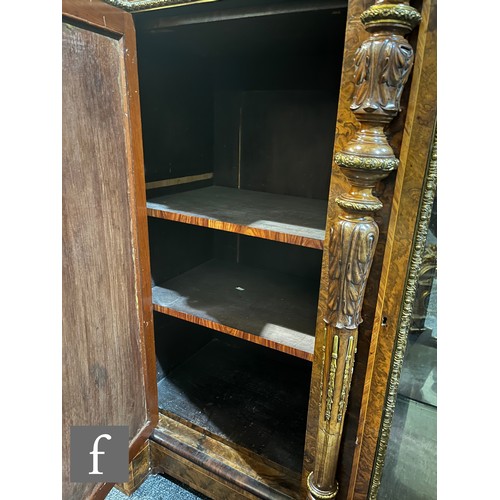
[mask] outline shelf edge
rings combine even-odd
[[[280,242],[319,250],[323,250],[324,239],[314,238],[266,229],[262,229],[234,223],[226,222],[206,217],[202,217],[180,213],[176,213],[165,210],[147,208],[147,212],[148,216],[161,219],[213,229]]]
[[[157,304],[153,303],[153,310],[160,313],[164,314],[205,327],[257,344],[312,362],[313,361],[314,337],[311,335],[312,343],[310,352],[275,342],[266,338],[213,321],[208,320],[200,317]]]

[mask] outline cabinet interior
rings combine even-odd
[[[233,1],[207,4],[135,14],[148,213],[160,411],[300,473],[302,465],[321,268],[346,17],[345,2],[265,2]]]

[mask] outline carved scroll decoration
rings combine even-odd
[[[388,39],[384,33],[371,38],[363,43],[356,53],[355,58],[355,76],[356,92],[353,98],[353,102],[350,108],[354,111],[362,110],[372,115],[379,114],[377,118],[381,121],[388,121],[399,112],[399,105],[402,92],[413,64],[413,49],[400,35],[394,35]]]
[[[341,437],[353,370],[359,325],[362,321],[361,312],[365,290],[380,231],[372,215],[383,206],[373,192],[375,185],[398,166],[399,162],[387,140],[384,128],[399,112],[402,92],[410,74],[414,58],[412,47],[403,36],[414,28],[422,18],[417,10],[409,5],[409,0],[376,0],[374,4],[359,17],[370,35],[355,53],[355,87],[351,109],[362,126],[342,151],[336,153],[333,159],[350,182],[350,189],[335,200],[341,211],[333,223],[329,234],[328,255],[328,294],[324,321],[326,336],[321,353],[320,410],[314,468],[307,478],[308,500],[334,499],[340,487],[335,478]],[[326,395],[322,389],[327,382]],[[326,368],[327,359],[331,365]]]

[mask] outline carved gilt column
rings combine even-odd
[[[413,30],[421,20],[419,12],[409,5],[409,1],[376,0],[375,4],[361,14],[361,21],[370,35],[355,53],[355,89],[351,109],[361,125],[360,129],[343,150],[334,155],[334,160],[350,183],[350,190],[337,198],[336,202],[341,210],[330,230],[328,265],[329,285],[322,346],[322,363],[320,383],[320,411],[314,468],[307,479],[308,500],[332,500],[338,493],[338,484],[335,478],[341,437],[354,363],[364,293],[378,238],[379,231],[372,215],[383,206],[372,191],[376,184],[398,166],[398,162],[384,132],[385,127],[399,112],[400,98],[413,64],[413,49],[403,36]]]

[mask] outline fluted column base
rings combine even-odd
[[[325,491],[321,490],[314,485],[313,478],[313,472],[311,472],[307,479],[307,483],[308,491],[307,500],[330,500],[335,498],[338,492],[339,488],[338,482],[336,480],[335,485],[333,491]]]

